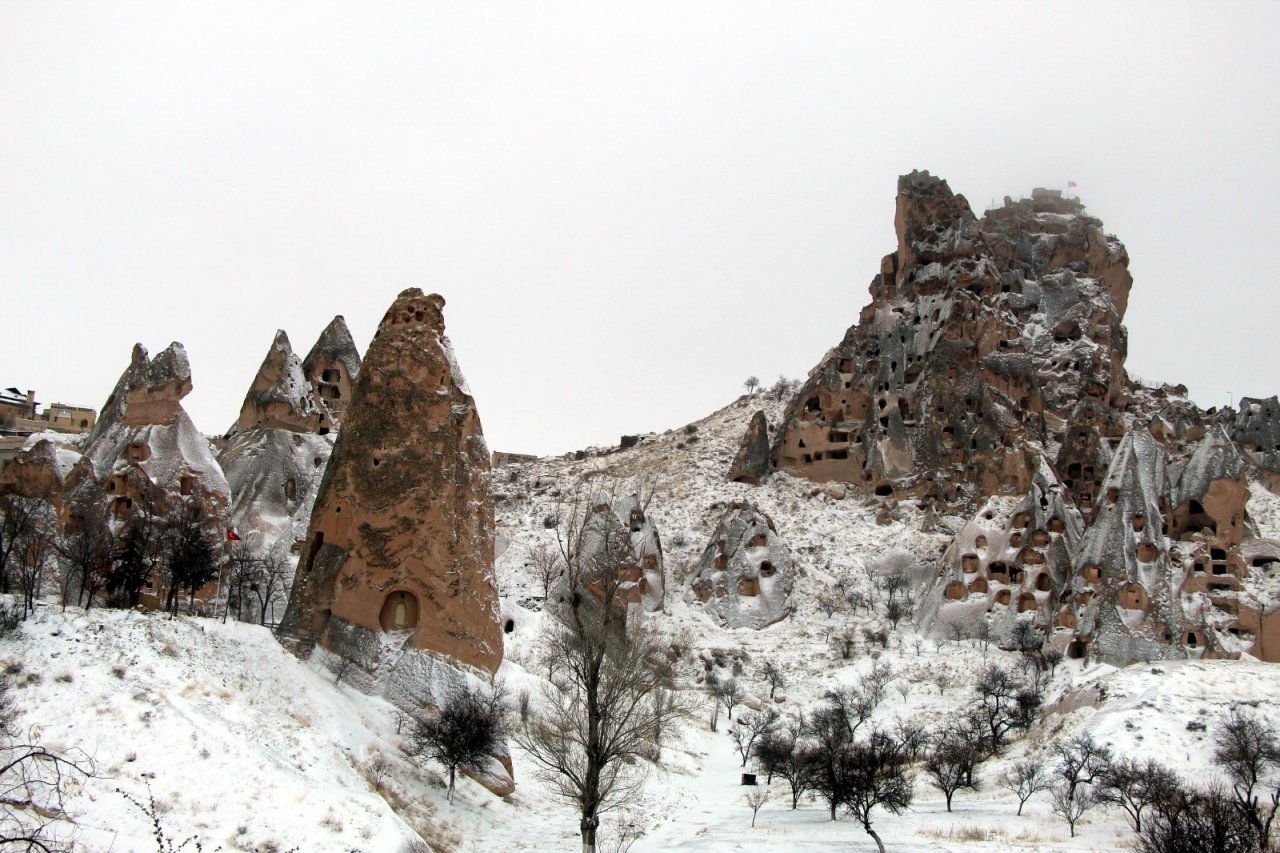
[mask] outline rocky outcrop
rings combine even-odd
[[[758,486],[768,474],[770,462],[770,449],[767,420],[763,410],[757,410],[749,424],[729,473],[729,479],[733,482],[741,482]]]
[[[704,551],[685,597],[686,602],[703,610],[725,627],[761,629],[784,618],[791,613],[790,595],[794,584],[795,568],[789,552],[769,517],[748,502],[734,502],[719,522],[711,540]]]
[[[176,341],[152,360],[141,343],[134,347],[131,362],[102,408],[102,414],[86,442],[83,456],[74,466],[67,480],[68,501],[103,501],[118,525],[125,526],[142,512],[161,519],[183,508],[196,510],[206,539],[223,548],[229,523],[230,490],[222,470],[214,458],[210,443],[195,427],[180,402],[192,388],[191,373],[184,347]],[[208,602],[218,591],[213,583],[195,594],[197,602]],[[143,603],[157,604],[163,593],[157,589],[154,595],[143,595]]]
[[[883,261],[859,321],[812,372],[788,408],[772,450],[772,466],[816,481],[840,481],[885,499],[913,498],[926,505],[973,509],[991,495],[1022,495],[1030,488],[1036,463],[1025,447],[1059,445],[1072,429],[1092,431],[1093,458],[1080,460],[1079,492],[1088,488],[1085,466],[1100,476],[1100,443],[1121,436],[1130,387],[1124,373],[1125,334],[1121,322],[1131,282],[1125,251],[1078,202],[1044,190],[975,218],[966,200],[929,173],[914,172],[900,179],[895,220],[899,248]]]
[[[50,502],[60,514],[63,504],[63,499],[71,473],[82,455],[64,435],[49,433],[31,435],[16,457],[5,465],[0,476],[0,495],[11,494]]]
[[[231,516],[234,528],[254,555],[261,555],[278,546],[284,554],[297,554],[304,541],[314,499],[332,448],[332,436],[319,434],[330,423],[328,411],[319,404],[284,331],[278,331],[263,363],[248,390],[235,431],[218,457],[230,487],[232,500]]]
[[[1256,467],[1272,491],[1280,494],[1280,400],[1275,396],[1265,399],[1242,397],[1237,411],[1227,413],[1229,433],[1249,463]]]
[[[493,673],[501,662],[503,650],[493,569],[494,525],[489,485],[489,457],[476,408],[444,333],[443,298],[412,289],[402,292],[384,317],[365,357],[311,516],[307,546],[299,565],[281,634],[355,660],[368,679],[368,686],[414,708],[432,700],[437,680],[431,674],[436,666],[462,664]]]
[[[1033,477],[1032,487],[1022,499],[992,498],[962,528],[944,553],[941,572],[924,599],[925,620],[950,636],[976,636],[983,631],[1000,644],[1012,643],[1014,626],[1020,621],[1029,621],[1044,634],[1055,624],[1069,625],[1069,620],[1054,611],[1069,580],[1073,559],[1085,527],[1067,486],[1059,481],[1052,467],[1042,459]]]
[[[339,423],[351,400],[354,386],[361,367],[360,356],[342,315],[337,315],[323,331],[303,361],[302,366],[303,373],[312,384],[316,398],[329,414],[328,422],[319,429],[322,433],[334,424]]]
[[[242,432],[251,428],[270,429],[282,429],[294,432],[316,432],[323,426],[327,426],[328,414],[316,401],[311,384],[304,375],[302,365],[292,350],[287,334],[282,330],[278,330],[271,346],[246,395],[237,423],[236,432]]]

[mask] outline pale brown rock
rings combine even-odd
[[[365,358],[312,514],[306,553],[302,555],[282,633],[345,655],[357,647],[360,665],[381,681],[406,668],[405,656],[399,653],[393,664],[382,649],[394,647],[434,653],[445,660],[495,672],[503,652],[493,571],[494,525],[489,486],[489,457],[474,404],[444,335],[443,298],[411,289],[400,294],[383,319]],[[429,690],[430,671],[406,679]]]
[[[329,421],[320,428],[327,429],[333,425],[341,422],[343,414],[350,402],[361,364],[361,358],[342,315],[337,315],[323,331],[303,361],[302,366],[303,372],[312,384],[318,401],[326,408],[329,414]]]
[[[287,335],[283,330],[279,330],[246,395],[237,424],[237,431],[242,432],[252,428],[283,429],[295,432],[316,432],[327,423],[327,412],[316,403],[311,384],[304,375],[301,363],[293,352]]]
[[[742,482],[758,486],[768,474],[770,450],[767,421],[763,410],[756,410],[745,432],[738,452],[729,472],[729,479],[734,482]]]

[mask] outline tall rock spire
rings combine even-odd
[[[337,315],[322,332],[302,363],[302,370],[312,385],[317,398],[328,411],[332,422],[339,423],[351,399],[353,387],[361,367],[361,358],[342,315]]]
[[[356,659],[376,687],[398,693],[425,672],[412,654],[399,654],[392,665],[380,650],[390,641],[406,652],[424,652],[491,672],[496,671],[503,653],[493,569],[494,535],[493,504],[488,490],[490,461],[476,408],[444,333],[443,298],[413,288],[401,293],[384,317],[366,355],[312,514],[307,546],[301,558],[282,633]],[[416,689],[430,693],[432,685],[421,682]]]

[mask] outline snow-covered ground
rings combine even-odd
[[[653,490],[649,511],[663,538],[668,585],[665,612],[649,617],[657,630],[687,639],[691,650],[676,670],[701,704],[663,751],[662,767],[649,767],[643,796],[606,820],[602,849],[613,850],[619,824],[644,831],[631,850],[874,850],[873,841],[850,819],[831,822],[822,804],[805,801],[792,812],[784,782],[776,782],[753,828],[726,719],[709,731],[710,702],[698,686],[704,649],[741,659],[748,689],[769,702],[757,669],[768,659],[787,675],[779,710],[794,712],[879,662],[895,672],[875,719],[884,726],[904,718],[935,728],[967,703],[974,674],[989,660],[1016,667],[1016,656],[972,641],[924,639],[905,620],[884,649],[869,644],[862,633],[883,624],[865,611],[822,612],[818,598],[837,584],[871,590],[877,565],[893,554],[927,571],[948,540],[947,526],[922,534],[920,514],[909,503],[890,508],[782,474],[757,487],[726,482],[726,473],[750,416],[762,406],[775,426],[783,404],[762,391],[690,426],[643,438],[633,450],[603,451],[500,468],[494,474],[500,547],[497,569],[504,613],[515,622],[501,676],[514,695],[537,684],[543,621],[538,583],[526,565],[530,548],[554,538],[545,522],[590,474],[602,485]],[[154,851],[147,819],[116,790],[144,798],[149,783],[167,833],[177,842],[196,834],[206,850],[401,851],[418,836],[441,851],[575,850],[578,817],[557,799],[516,746],[512,750],[518,790],[504,800],[463,778],[454,804],[446,803],[441,769],[417,766],[404,755],[403,718],[387,702],[335,683],[333,673],[290,656],[263,627],[122,611],[61,609],[50,604],[0,642],[0,661],[12,674],[22,729],[49,747],[88,754],[98,772],[70,797],[77,841],[88,851]],[[1041,793],[1017,816],[1017,798],[996,783],[1004,767],[1058,737],[1086,730],[1124,754],[1157,757],[1193,781],[1211,777],[1210,742],[1215,723],[1233,702],[1248,703],[1280,724],[1280,669],[1256,662],[1193,661],[1115,668],[1067,660],[1050,680],[1045,718],[1003,757],[985,766],[979,791],[958,793],[950,814],[941,794],[918,777],[912,809],[901,815],[879,814],[874,823],[890,850],[1128,850],[1133,836],[1121,812],[1088,812],[1073,839]],[[769,514],[798,564],[793,616],[763,630],[725,630],[682,599],[688,578],[727,503],[747,498]],[[1249,502],[1265,536],[1280,526],[1280,500],[1268,493]],[[831,640],[846,633],[855,636],[853,654],[845,660]]]

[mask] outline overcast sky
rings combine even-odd
[[[802,377],[855,321],[881,257],[892,249],[895,178],[917,167],[942,176],[975,207],[1075,179],[1085,205],[1128,246],[1135,283],[1127,314],[1131,373],[1186,385],[1202,407],[1280,391],[1276,227],[1280,212],[1280,3],[605,3],[69,3],[0,2],[0,385],[35,389],[40,400],[101,406],[139,340],[154,354],[176,339],[190,352],[195,388],[184,404],[203,431],[227,429],[278,327],[302,356],[334,314],[344,314],[363,352],[387,306],[405,286],[445,295],[447,325],[494,449],[554,454],[688,423],[735,399],[747,375]]]

